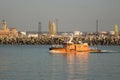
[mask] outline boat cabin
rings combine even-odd
[[[80,51],[90,51],[90,49],[88,45],[88,43],[77,44],[69,43],[64,43],[63,45],[63,49],[64,48],[67,50]]]

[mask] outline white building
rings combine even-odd
[[[20,32],[21,35],[26,36],[26,32]]]
[[[80,35],[80,31],[74,31],[74,35]]]
[[[111,35],[115,35],[115,32],[114,31],[110,31],[109,34]]]
[[[32,37],[37,38],[38,36],[38,34],[28,34],[28,38]]]

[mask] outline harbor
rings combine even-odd
[[[0,0],[0,80],[120,80],[120,0]]]
[[[2,22],[2,28],[0,30],[0,42],[1,46],[3,44],[20,45],[52,45],[56,44],[58,45],[63,44],[63,43],[68,41],[70,38],[69,39],[69,34],[73,34],[73,38],[72,42],[76,43],[80,42],[79,41],[88,43],[90,46],[95,45],[120,45],[120,36],[119,32],[118,25],[114,25],[114,27],[113,31],[106,31],[98,32],[98,20],[96,23],[96,30],[97,28],[96,32],[83,32],[79,31],[63,32],[58,32],[58,28],[57,21],[56,19],[56,23],[51,21],[50,19],[48,27],[48,32],[43,33],[41,30],[41,22],[38,23],[38,32],[27,32],[19,31],[15,28],[8,28],[7,23],[4,19]]]

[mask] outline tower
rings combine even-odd
[[[52,33],[52,22],[53,21],[49,20],[49,35],[53,34]]]
[[[58,19],[56,19],[56,35],[58,31]]]
[[[118,25],[115,25],[114,28],[115,36],[118,36],[119,34],[119,32]]]
[[[50,20],[49,21],[49,35],[56,35],[57,33],[56,23],[55,23]]]
[[[3,20],[2,23],[2,30],[7,30],[7,24],[5,20]]]
[[[98,36],[98,20],[96,20],[96,33]]]
[[[41,22],[38,22],[38,34],[41,34]]]
[[[57,31],[56,29],[56,25],[53,21],[52,26],[52,35],[56,35]]]

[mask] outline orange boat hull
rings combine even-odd
[[[81,50],[77,51],[72,49],[58,48],[50,48],[50,53],[70,53],[83,52],[91,52],[92,53],[101,52],[101,50],[95,49],[85,50]]]

